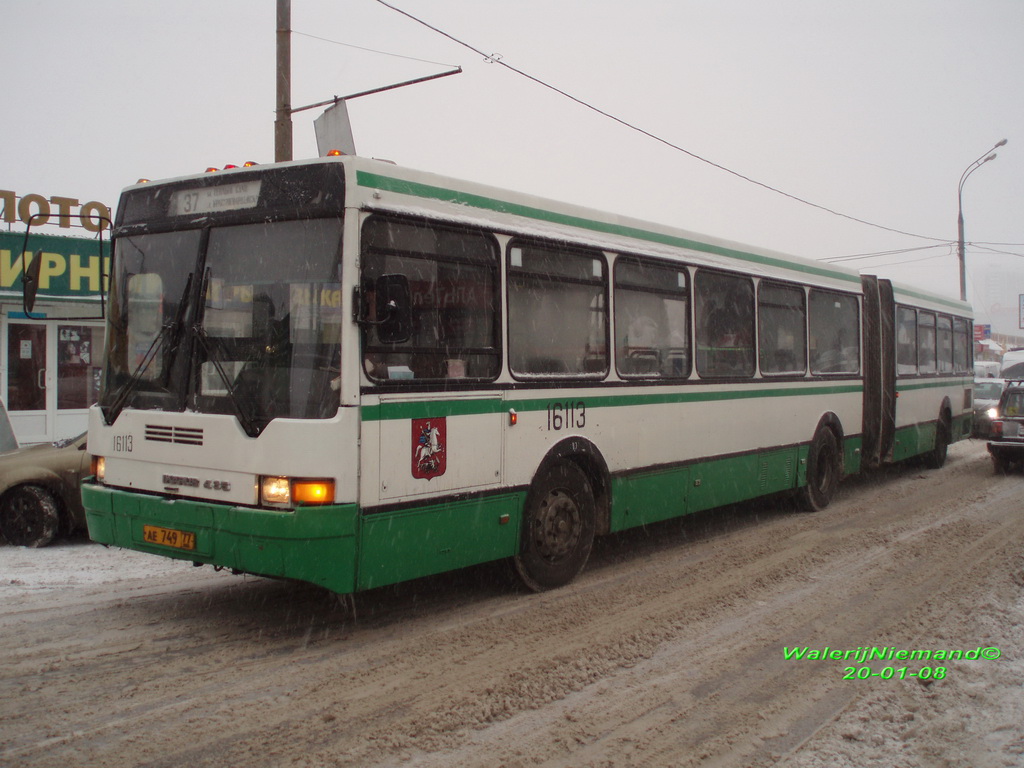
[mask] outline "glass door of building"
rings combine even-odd
[[[11,423],[21,445],[52,440],[53,425],[47,414],[48,389],[47,368],[47,325],[40,323],[9,322],[7,326],[7,384],[5,398]]]
[[[104,329],[98,325],[79,324],[74,321],[64,323],[20,321],[8,318],[5,343],[6,384],[4,397],[14,432],[22,445],[49,441],[77,435],[87,428],[88,407],[97,400],[101,366],[104,349]]]

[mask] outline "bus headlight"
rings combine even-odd
[[[284,477],[263,477],[261,483],[261,501],[266,504],[287,505],[291,503],[290,483],[288,478]]]
[[[95,478],[97,482],[103,482],[105,478],[105,458],[100,456],[93,456],[91,459],[91,473]]]
[[[334,481],[329,479],[299,479],[284,477],[262,477],[260,484],[260,497],[263,504],[275,506],[293,506],[297,504],[312,505],[330,504],[334,502],[335,496],[335,490]]]

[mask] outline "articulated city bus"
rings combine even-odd
[[[768,494],[792,493],[808,511],[827,507],[843,474],[916,456],[941,466],[948,445],[971,432],[970,308],[965,304],[825,264],[358,157],[335,157],[233,170],[128,187],[121,197],[114,230],[107,359],[100,400],[90,413],[89,446],[96,476],[83,489],[90,536],[103,543],[255,574],[308,581],[345,594],[490,561],[509,559],[526,586],[539,591],[568,583],[583,569],[596,536]]]

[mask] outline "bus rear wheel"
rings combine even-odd
[[[811,444],[807,460],[807,483],[798,493],[798,504],[803,511],[819,511],[825,509],[830,503],[838,486],[841,475],[841,467],[839,443],[834,432],[826,426],[822,426],[818,430]]]
[[[530,589],[538,592],[562,586],[573,580],[582,570],[589,556],[595,535],[596,521],[596,506],[592,486],[586,474],[574,463],[562,460],[550,465],[536,478],[528,494],[524,512],[519,553],[514,557],[514,566],[520,580]]]
[[[938,423],[936,431],[935,444],[932,450],[924,458],[924,463],[927,468],[936,469],[941,468],[944,464],[946,460],[950,441],[950,429],[949,422],[944,416]]]

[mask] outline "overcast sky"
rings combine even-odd
[[[463,74],[350,102],[357,152],[419,168],[572,202],[813,258],[888,253],[842,264],[957,297],[957,185],[964,170],[1003,137],[1010,142],[968,180],[964,188],[969,294],[980,320],[994,321],[997,331],[1017,332],[1017,298],[1024,290],[1024,6],[1022,0],[774,0],[387,0],[392,4],[503,62],[668,142],[640,134],[467,49],[373,0],[292,0],[292,103],[295,107],[461,66]],[[0,13],[0,70],[5,74],[0,131],[0,189],[115,203],[121,188],[139,179],[184,175],[227,163],[272,162],[275,100],[275,0],[150,0],[146,2],[6,0]],[[312,121],[320,109],[294,115],[295,158],[316,156]],[[821,207],[916,237],[851,221],[747,182],[692,155]]]

